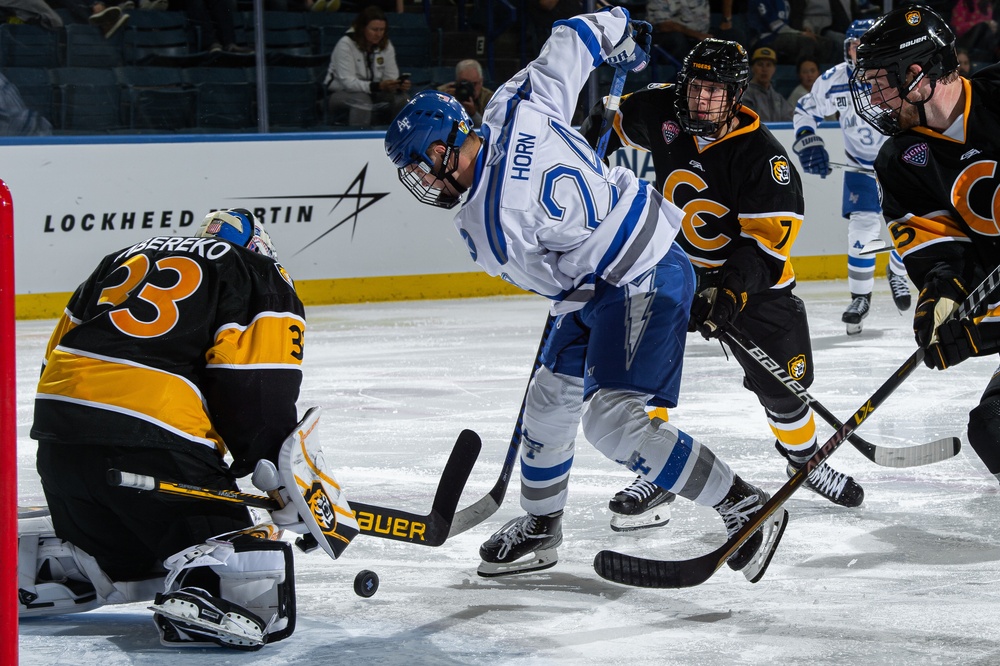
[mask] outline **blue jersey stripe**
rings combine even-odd
[[[614,239],[608,248],[595,270],[595,275],[599,277],[619,254],[635,228],[643,219],[643,213],[647,200],[647,194],[649,185],[647,181],[639,180],[639,189],[618,229]]]
[[[583,19],[578,17],[565,20],[556,21],[553,25],[553,30],[560,25],[565,25],[574,30],[583,42],[593,58],[593,67],[597,67],[604,62],[598,40],[589,24]]]
[[[501,155],[498,160],[492,167],[484,199],[490,203],[486,210],[485,224],[491,250],[497,261],[502,265],[507,263],[507,245],[501,222],[501,197],[497,194],[502,186],[502,181],[506,174],[505,165],[510,146],[512,130],[518,104],[531,98],[531,80],[529,75],[508,102],[503,123],[494,148]]]

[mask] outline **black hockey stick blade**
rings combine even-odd
[[[650,560],[612,551],[600,551],[595,558],[594,569],[601,577],[620,584],[660,588],[683,588],[696,586],[708,580],[745,541],[775,513],[780,510],[787,499],[806,481],[808,474],[831,455],[919,365],[924,355],[924,349],[918,348],[903,364],[854,414],[785,484],[781,486],[759,511],[751,516],[747,523],[721,546],[708,554],[686,560]]]
[[[848,439],[852,446],[868,459],[878,465],[897,468],[915,467],[931,464],[952,458],[960,452],[961,441],[955,436],[913,446],[901,447],[887,447],[874,444],[866,440],[856,433],[851,433]],[[733,326],[729,326],[721,335],[732,346],[737,347],[752,358],[775,378],[791,393],[836,430],[844,425],[821,403],[810,394],[805,387],[791,377],[787,371],[746,335]]]
[[[430,512],[423,516],[400,510],[367,504],[349,499],[363,535],[395,540],[435,547],[443,544],[449,536],[459,500],[483,445],[480,438],[473,430],[463,430],[457,440],[439,481]]]

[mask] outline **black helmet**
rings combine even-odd
[[[930,8],[922,5],[910,5],[893,10],[881,18],[861,36],[856,58],[857,66],[852,77],[852,95],[857,113],[882,133],[892,135],[903,131],[898,122],[898,111],[889,110],[883,106],[873,107],[870,101],[871,92],[870,85],[864,79],[864,71],[885,70],[887,83],[880,91],[883,100],[907,97],[925,76],[930,81],[932,94],[939,79],[957,70],[958,62],[955,46],[955,34],[942,17]],[[912,82],[906,83],[906,72],[911,65],[918,65],[922,71]]]
[[[679,94],[675,103],[679,123],[686,132],[695,135],[711,135],[716,133],[721,126],[729,122],[742,107],[740,102],[749,80],[749,65],[746,50],[737,42],[708,38],[696,45],[685,58],[678,78]],[[729,112],[722,120],[712,121],[692,118],[688,106],[688,89],[691,82],[696,79],[724,83],[728,94]]]

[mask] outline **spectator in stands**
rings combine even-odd
[[[393,46],[388,36],[388,26],[385,14],[378,6],[369,6],[358,13],[346,35],[339,40],[332,53],[329,68],[324,83],[329,91],[328,104],[331,111],[348,110],[348,124],[355,126],[370,126],[374,124],[386,124],[399,113],[408,100],[408,94],[411,84],[408,78],[401,77]]]
[[[842,41],[838,43],[827,37],[815,33],[808,29],[797,30],[790,24],[791,10],[788,0],[749,0],[747,11],[747,22],[752,31],[759,36],[756,46],[766,46],[775,51],[781,62],[791,64],[805,57],[810,57],[821,63],[830,63],[838,60]]]
[[[90,24],[94,25],[101,31],[103,36],[107,39],[113,36],[129,19],[131,16],[123,11],[125,7],[117,5],[107,5],[103,2],[96,2],[91,5],[92,13],[88,20]],[[135,3],[130,3],[133,7]]]
[[[775,51],[770,48],[763,47],[755,50],[752,55],[751,62],[751,79],[743,96],[742,103],[757,113],[762,122],[772,122],[791,121],[794,113],[794,107],[788,100],[775,90],[771,83],[776,68],[777,58]]]
[[[792,92],[788,98],[789,103],[794,107],[800,98],[812,89],[813,84],[820,75],[819,65],[813,58],[803,58],[799,60],[797,67],[797,72],[800,83]]]
[[[63,20],[48,3],[43,0],[0,0],[0,21],[5,22],[16,22],[36,25],[51,30],[57,30],[63,27]]]
[[[968,50],[963,48],[956,49],[958,64],[958,71],[961,76],[968,78],[971,76],[971,61]]]
[[[998,25],[994,17],[993,3],[989,0],[957,0],[952,10],[951,21],[956,37],[956,46],[967,49],[971,60],[992,63],[998,59]]]
[[[26,106],[16,86],[0,73],[0,135],[7,136],[50,135],[52,131],[52,126],[46,118]]]
[[[703,0],[649,0],[646,5],[646,19],[653,27],[652,43],[666,51],[677,63],[681,63],[684,58],[697,43],[713,35],[709,34],[710,24],[710,9],[708,3]]]
[[[709,7],[712,14],[718,14],[720,18],[719,24],[713,27],[710,31],[714,37],[725,40],[738,42],[744,45],[748,43],[744,20],[746,0],[711,0]]]
[[[481,64],[473,59],[465,59],[456,64],[455,71],[455,80],[451,82],[438,87],[439,91],[455,96],[472,119],[476,127],[481,126],[483,110],[493,95],[494,91],[483,86],[483,72]]]
[[[841,45],[846,38],[845,32],[838,30],[834,27],[834,17],[832,7],[833,2],[839,3],[839,0],[806,0],[803,5],[802,29],[817,35],[821,35]]]

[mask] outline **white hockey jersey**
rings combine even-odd
[[[811,128],[814,132],[824,117],[839,113],[839,121],[843,134],[846,155],[851,165],[871,170],[880,148],[887,138],[858,116],[853,104],[850,88],[851,71],[847,63],[843,62],[827,70],[814,84],[812,90],[801,98],[797,104],[793,118],[796,135],[801,128]]]
[[[579,309],[591,298],[597,278],[618,286],[632,281],[656,265],[669,250],[684,214],[651,186],[623,167],[608,168],[570,123],[580,91],[593,70],[601,64],[629,28],[629,15],[619,8],[557,22],[539,56],[495,93],[484,112],[483,133],[485,144],[478,157],[473,184],[455,222],[474,259],[489,275],[498,275],[521,288],[552,298],[554,314]]]

